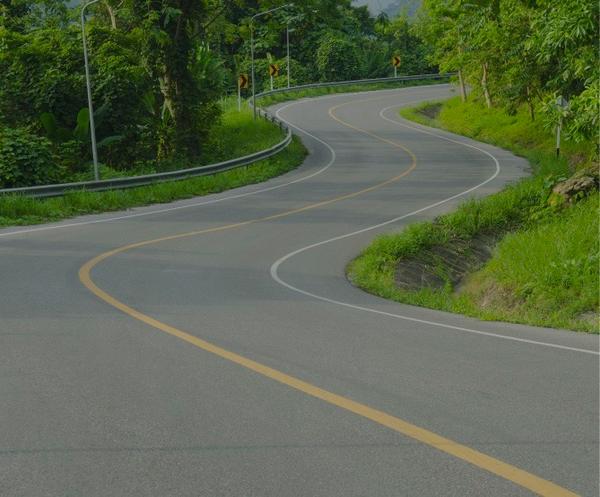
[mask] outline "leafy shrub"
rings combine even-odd
[[[7,124],[13,127],[36,123],[41,112],[52,112],[57,118],[62,126],[72,127],[72,120],[78,110],[86,104],[84,75],[82,70],[81,43],[76,28],[62,30],[42,29],[25,34],[15,33],[0,29],[0,107],[0,113]]]
[[[60,177],[60,167],[54,163],[51,142],[45,138],[37,136],[25,128],[2,128],[0,132],[0,187],[9,188],[38,185],[57,181]]]

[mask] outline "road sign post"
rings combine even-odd
[[[401,57],[399,56],[393,56],[392,59],[392,64],[394,68],[394,77],[397,78],[398,76],[398,67],[400,66],[401,62]]]
[[[269,67],[269,73],[270,79],[271,91],[273,91],[274,87],[274,77],[279,76],[279,65],[277,64],[270,64]]]
[[[249,86],[249,78],[248,74],[240,74],[238,78],[238,111],[241,111],[241,90],[243,89],[247,89]]]
[[[563,116],[559,117],[559,121],[556,128],[556,157],[558,158],[560,155],[560,145],[561,135],[562,121],[562,117]]]
[[[557,98],[556,103],[559,113],[558,121],[556,129],[556,153],[557,159],[560,155],[560,149],[561,135],[563,115],[569,105],[568,101],[561,95]]]

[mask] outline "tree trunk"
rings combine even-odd
[[[484,62],[482,65],[483,72],[482,73],[482,78],[481,83],[487,107],[490,108],[492,107],[492,103],[488,86],[488,63]]]
[[[116,16],[115,12],[111,5],[107,2],[109,1],[105,1],[103,2],[107,10],[108,14],[110,18],[112,29],[115,30],[117,29],[117,25]]]
[[[530,87],[526,85],[527,103],[529,108],[530,116],[532,121],[535,121],[535,110],[533,102],[533,98],[531,94]]]
[[[461,102],[465,103],[467,99],[467,94],[462,70],[460,68],[458,71],[459,86],[461,98]]]
[[[162,119],[159,123],[158,158],[177,158],[194,159],[200,155],[204,129],[210,125],[201,121],[200,110],[206,109],[206,105],[200,98],[200,92],[191,69],[192,57],[194,53],[194,44],[191,37],[194,22],[203,20],[205,3],[198,0],[181,0],[169,2],[161,0],[131,0],[134,13],[140,20],[140,25],[153,30],[166,39],[157,43],[157,36],[149,36],[145,39],[143,56],[150,72],[158,83],[163,98]],[[161,7],[166,3],[179,6],[175,17]]]
[[[164,76],[158,78],[159,80],[159,86],[164,99],[164,103],[161,117],[164,119],[165,111],[168,111],[171,118],[175,119],[175,114],[174,110],[173,103],[172,93],[169,87],[170,85],[170,81],[168,75],[165,74]]]

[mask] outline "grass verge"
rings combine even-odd
[[[8,195],[0,196],[0,226],[28,225],[61,220],[74,216],[120,210],[156,203],[164,203],[187,198],[214,193],[250,184],[262,182],[296,168],[303,162],[306,151],[299,139],[294,138],[293,142],[283,151],[275,156],[248,166],[213,175],[170,182],[166,182],[137,188],[99,192],[76,191],[63,196],[45,199],[37,199],[19,195]],[[262,119],[254,122],[251,111],[245,107],[241,113],[229,102],[224,110],[222,122],[211,131],[210,150],[204,157],[203,164],[218,162],[245,155],[273,146],[284,138],[284,133],[276,126]]]
[[[433,221],[412,225],[402,232],[378,237],[348,268],[348,276],[353,283],[367,291],[400,302],[469,315],[488,320],[499,320],[598,333],[598,194],[594,193],[569,206],[552,201],[552,187],[576,171],[589,167],[594,145],[590,143],[577,144],[566,142],[563,147],[564,157],[555,158],[553,137],[523,112],[510,116],[497,109],[488,110],[475,103],[462,104],[457,98],[443,103],[430,103],[402,111],[403,116],[426,125],[435,126],[501,146],[527,158],[533,167],[533,175],[484,199],[465,201],[455,212],[441,216]],[[499,241],[493,249],[491,259],[472,268],[458,284],[452,278],[452,262],[438,255],[451,251],[463,259],[470,256],[470,243],[481,237]],[[427,269],[442,283],[435,286],[408,288],[398,284],[399,268],[408,263]],[[457,246],[466,248],[456,251]]]

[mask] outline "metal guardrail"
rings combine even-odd
[[[287,131],[284,139],[272,147],[249,155],[218,163],[173,171],[121,178],[101,180],[37,186],[6,189],[0,189],[0,195],[13,194],[21,194],[33,197],[48,197],[59,196],[72,191],[101,191],[130,188],[149,185],[155,183],[209,175],[248,165],[275,155],[285,149],[292,142],[292,132],[288,126],[274,116],[262,110],[258,110],[263,118],[271,121]]]
[[[101,180],[5,189],[0,189],[0,195],[13,194],[20,194],[38,198],[58,196],[74,191],[101,191],[130,188],[149,185],[155,183],[209,175],[248,165],[275,155],[285,149],[292,142],[292,131],[286,124],[259,107],[258,112],[264,118],[271,121],[287,131],[284,139],[273,147],[242,157],[218,163],[179,170],[138,176]],[[275,94],[302,90],[306,89],[349,85],[353,85],[435,79],[446,79],[454,75],[453,73],[445,74],[428,74],[386,78],[381,78],[334,82],[316,83],[283,88],[259,93],[255,97],[263,97]]]
[[[314,83],[276,89],[255,94],[257,98],[280,93],[284,93],[294,91],[300,91],[306,89],[353,85],[402,82],[406,81],[425,80],[437,80],[448,79],[451,77],[456,75],[458,73],[446,73],[442,74],[425,74],[405,76],[382,78],[365,79],[344,81],[330,82]]]

